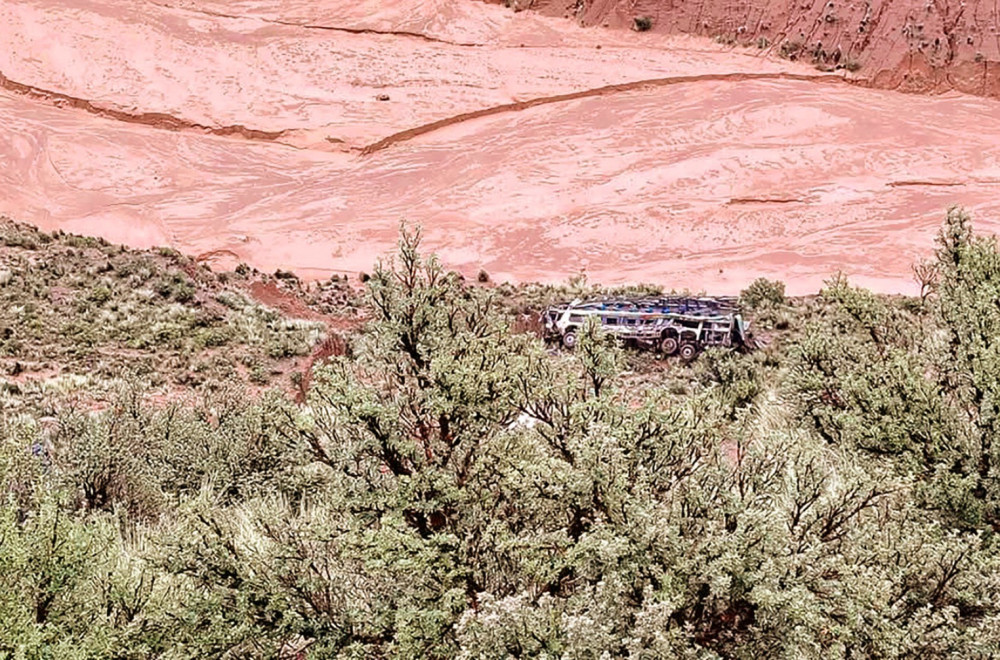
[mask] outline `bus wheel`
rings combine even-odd
[[[572,349],[576,347],[577,341],[577,336],[575,331],[567,331],[562,338],[562,342],[564,346],[568,349]]]
[[[691,361],[697,356],[698,350],[697,346],[692,343],[685,343],[680,346],[679,353],[680,357],[685,361]]]
[[[666,355],[673,355],[678,349],[679,344],[677,338],[673,337],[665,337],[660,344],[660,350]]]

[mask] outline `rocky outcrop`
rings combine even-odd
[[[813,63],[821,70],[848,69],[857,80],[879,87],[911,92],[938,92],[952,89],[977,95],[1000,96],[1000,12],[995,2],[978,0],[716,0],[499,0],[516,10],[531,9],[549,14],[574,17],[582,24],[634,29],[639,18],[641,27],[661,32],[707,35],[727,44],[754,47],[774,56]]]

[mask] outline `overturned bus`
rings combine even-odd
[[[581,329],[588,319],[594,319],[604,331],[635,347],[660,351],[667,355],[679,354],[683,360],[691,360],[703,349],[712,346],[739,348],[751,348],[752,342],[748,333],[749,323],[743,320],[734,298],[660,297],[629,300],[617,299],[582,302],[578,300],[568,304],[550,307],[542,314],[546,339],[559,342],[567,348],[575,347]]]

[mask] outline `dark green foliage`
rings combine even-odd
[[[47,454],[59,469],[55,475],[75,499],[77,507],[84,510],[127,511],[131,517],[157,517],[169,503],[196,493],[208,484],[219,497],[228,498],[252,494],[267,481],[267,487],[283,489],[295,464],[295,446],[277,426],[290,414],[279,400],[271,398],[249,405],[239,393],[223,393],[197,407],[172,405],[159,409],[142,404],[142,391],[131,385],[123,387],[110,409],[96,417],[69,410],[60,415],[58,425],[49,436]]]

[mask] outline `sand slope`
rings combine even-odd
[[[411,0],[396,3],[294,2],[130,2],[111,0],[9,0],[0,7],[0,34],[10,46],[0,54],[0,211],[41,226],[97,234],[139,246],[165,243],[199,254],[225,249],[262,269],[290,268],[309,276],[367,270],[392,247],[401,221],[418,224],[447,263],[472,275],[483,267],[496,278],[559,280],[582,271],[601,282],[651,281],[721,293],[736,291],[757,275],[785,279],[794,293],[810,292],[838,269],[881,290],[913,290],[909,265],[929,250],[945,207],[958,201],[976,212],[980,227],[993,231],[1000,171],[1000,118],[998,102],[953,94],[929,98],[863,88],[805,66],[727,49],[693,38],[580,28],[567,21],[461,0]]]

